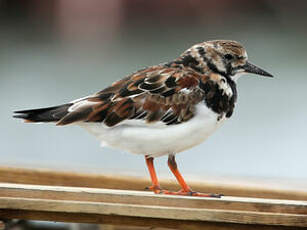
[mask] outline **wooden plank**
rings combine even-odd
[[[145,178],[122,176],[106,175],[81,173],[65,172],[37,169],[29,169],[5,167],[0,167],[0,182],[15,183],[41,185],[53,185],[64,186],[83,187],[100,188],[111,189],[134,190],[143,191],[150,183],[149,179]],[[298,200],[307,200],[307,189],[298,191],[293,189],[278,188],[267,185],[266,186],[236,185],[229,183],[226,184],[220,183],[191,182],[189,183],[194,190],[202,192],[212,192],[224,194],[231,196],[251,197],[281,199]],[[162,187],[172,190],[179,190],[178,184],[175,181],[161,180]]]
[[[220,230],[281,230],[297,230],[304,229],[300,227],[280,226],[258,225],[252,225],[229,223],[215,222],[193,221],[175,220],[152,218],[129,217],[112,215],[114,216],[87,214],[85,214],[59,213],[53,212],[43,212],[41,211],[37,212],[33,211],[13,210],[6,210],[4,211],[0,209],[0,217],[4,216],[9,219],[15,218],[20,219],[29,219],[67,222],[82,223],[90,223],[107,225],[111,225],[111,229],[118,229],[113,226],[123,226],[119,229],[136,229],[134,227],[142,227],[148,229],[162,229],[163,228],[181,230],[197,230],[201,229]]]
[[[307,227],[307,201],[274,200],[266,199],[233,197],[211,198],[205,198],[161,195],[156,195],[149,192],[131,191],[100,189],[82,188],[9,184],[0,184],[0,218],[8,218],[8,216],[16,218],[26,218],[30,213],[31,218],[36,219],[36,214],[41,213],[53,213],[54,218],[62,218],[63,214],[67,214],[79,217],[84,216],[96,218],[90,222],[95,222],[99,216],[112,218],[113,217],[140,218],[144,220],[151,219],[179,221],[209,223],[239,224],[277,226]],[[23,217],[22,213],[28,214]]]
[[[285,214],[275,213],[250,212],[246,211],[244,212],[223,210],[207,209],[165,207],[141,205],[120,204],[114,203],[94,202],[61,201],[40,199],[20,198],[0,198],[0,209],[42,211],[47,212],[49,211],[63,213],[85,214],[112,215],[132,217],[151,218],[194,221],[193,220],[213,222],[242,223],[240,224],[254,224],[275,225],[292,226],[307,227],[306,215]]]
[[[219,209],[225,209],[226,206],[228,210],[254,211],[271,212],[280,213],[307,214],[306,206],[301,204],[307,204],[307,201],[275,200],[255,198],[247,198],[227,196],[227,200],[224,196],[222,199],[214,198],[205,199],[194,197],[156,195],[151,192],[132,191],[122,190],[102,189],[70,187],[52,186],[25,185],[17,184],[0,183],[0,197],[33,198],[59,200],[84,201],[97,202],[119,203],[124,204],[147,205],[155,205],[171,207]]]

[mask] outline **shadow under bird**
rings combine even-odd
[[[144,155],[152,182],[151,190],[158,194],[185,195],[208,197],[220,197],[220,194],[194,192],[186,183],[179,171],[175,159],[175,154],[181,152],[201,143],[205,140],[233,114],[237,97],[236,83],[240,75],[248,73],[269,77],[274,77],[260,68],[248,62],[247,53],[243,46],[237,42],[225,40],[213,40],[194,45],[172,61],[142,69],[114,83],[110,86],[95,94],[61,105],[52,107],[19,111],[16,111],[14,117],[23,119],[27,122],[54,122],[59,126],[74,124],[83,127],[98,138],[103,145],[130,152]],[[160,186],[154,168],[154,158],[168,154],[168,166],[176,178],[182,189],[177,192],[163,190]]]

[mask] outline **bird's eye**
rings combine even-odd
[[[227,54],[223,57],[227,60],[232,60],[234,58],[233,55],[229,54]]]

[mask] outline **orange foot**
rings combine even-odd
[[[153,185],[151,186],[145,188],[145,189],[153,191],[155,194],[164,194],[165,191],[166,191],[168,190],[163,190],[159,185],[154,185],[156,186]]]
[[[219,198],[220,198],[224,195],[221,194],[207,193],[202,193],[191,191],[187,191],[181,190],[177,192],[170,191],[161,189],[161,187],[159,186],[152,186],[145,188],[151,190],[156,194],[173,195],[189,196],[202,197]]]
[[[171,195],[176,195],[187,196],[204,197],[216,198],[220,198],[224,195],[220,194],[206,193],[201,193],[193,191],[187,191],[181,190],[177,192],[167,191],[164,190],[162,193],[162,194]]]

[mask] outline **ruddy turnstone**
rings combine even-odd
[[[150,189],[156,193],[213,197],[219,197],[220,195],[193,192],[186,183],[178,170],[174,155],[203,142],[226,120],[232,116],[237,97],[236,81],[242,74],[251,73],[269,77],[274,76],[247,61],[247,53],[243,46],[237,42],[224,40],[213,40],[194,45],[173,61],[142,69],[114,83],[110,86],[95,94],[58,106],[36,109],[16,111],[14,117],[23,119],[27,122],[54,122],[59,126],[71,124],[78,125],[86,129],[100,140],[103,145],[144,155],[152,182]],[[168,154],[168,165],[182,188],[179,192],[172,192],[161,189],[154,168],[154,158]]]

